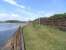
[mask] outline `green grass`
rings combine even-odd
[[[25,42],[26,50],[66,50],[66,32],[61,31],[57,29],[53,28],[49,26],[41,26],[43,25],[39,26],[39,28],[37,30],[36,28],[32,26],[32,23],[31,25],[27,25],[24,29],[24,34]],[[38,24],[36,25],[38,26]]]

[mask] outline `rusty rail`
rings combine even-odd
[[[21,25],[16,32],[14,37],[12,41],[11,48],[11,50],[26,50],[24,49],[25,47],[24,43],[25,45],[24,41],[23,30],[23,28],[21,28]]]

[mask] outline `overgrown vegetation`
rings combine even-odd
[[[26,50],[66,50],[66,32],[61,31],[58,29],[53,28],[49,26],[45,25],[44,26],[42,25],[39,26],[38,24],[35,25],[40,27],[40,29],[35,29],[37,28],[32,26],[34,25],[31,24],[29,25],[27,25],[24,29],[24,34],[25,42]]]
[[[38,24],[39,22],[38,22],[38,19],[32,22],[32,24],[26,26],[24,29],[25,46],[26,46],[26,50],[66,50],[66,32],[63,31],[66,31],[66,13],[63,14],[56,14],[52,16],[47,18],[40,18],[40,24],[42,24],[40,25]],[[62,32],[61,30],[63,30]],[[56,28],[59,28],[59,29]],[[53,27],[52,27],[53,26]],[[60,29],[60,30],[59,30]]]
[[[46,25],[55,26],[61,30],[66,31],[66,13],[62,14],[56,14],[47,18],[40,18],[40,23],[44,25]],[[35,21],[37,21],[36,19]]]

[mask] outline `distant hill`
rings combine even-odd
[[[8,20],[4,22],[11,23],[25,23],[27,21],[23,21],[15,20]]]

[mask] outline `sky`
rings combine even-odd
[[[54,14],[61,13],[65,13],[66,11],[66,0],[0,0],[0,20],[4,21],[5,20],[19,20],[24,21],[33,20],[39,17],[48,17]]]

